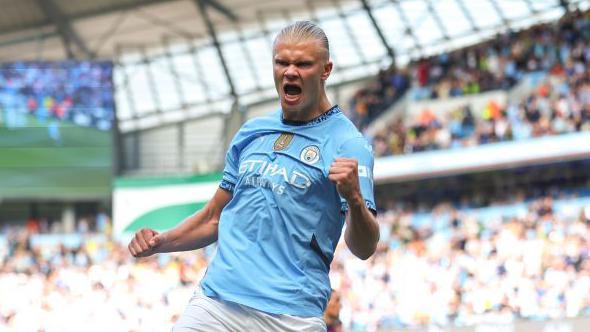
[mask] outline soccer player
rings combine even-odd
[[[220,187],[204,208],[188,218],[175,228],[161,234],[148,228],[138,231],[129,245],[130,252],[138,258],[156,253],[197,249],[218,241],[217,252],[186,310],[176,323],[173,331],[326,331],[326,326],[322,318],[331,290],[328,274],[334,251],[346,219],[345,240],[352,253],[362,259],[368,259],[374,252],[380,235],[376,221],[372,179],[373,157],[370,146],[337,106],[331,104],[326,94],[325,85],[333,66],[330,60],[328,39],[322,29],[308,21],[300,21],[281,29],[273,44],[273,68],[275,85],[280,99],[281,110],[246,122],[235,136],[228,150]]]

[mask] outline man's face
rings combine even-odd
[[[318,107],[323,91],[323,83],[328,77],[332,68],[332,64],[327,58],[326,52],[319,41],[311,39],[312,40],[294,41],[286,41],[280,40],[275,44],[273,60],[273,74],[276,88],[279,95],[282,108],[284,112],[313,111],[313,107]]]

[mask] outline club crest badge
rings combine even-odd
[[[275,151],[279,151],[283,150],[288,147],[288,146],[292,140],[294,135],[291,133],[281,133],[281,134],[275,141],[273,145],[273,150]]]
[[[312,145],[305,147],[301,152],[300,156],[300,160],[310,165],[312,165],[318,162],[320,158],[320,151],[318,147],[314,145]]]

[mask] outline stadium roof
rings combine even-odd
[[[188,38],[209,38],[211,31],[207,21],[211,21],[212,27],[217,33],[258,24],[261,19],[271,20],[275,17],[292,18],[313,18],[327,7],[339,13],[353,8],[361,11],[366,8],[377,9],[388,7],[394,13],[388,21],[380,22],[384,31],[389,30],[386,25],[396,26],[401,24],[401,35],[407,35],[417,45],[427,46],[429,40],[422,40],[419,31],[424,26],[435,29],[446,39],[452,38],[457,20],[463,21],[464,27],[476,32],[496,23],[509,25],[526,18],[531,18],[550,9],[564,8],[588,1],[578,0],[415,0],[293,0],[288,1],[266,0],[41,0],[0,0],[0,46],[15,45],[32,40],[36,41],[57,38],[63,42],[63,54],[39,54],[44,58],[85,58],[98,57],[107,58],[115,56],[117,47],[136,44],[148,45],[161,42],[164,36]],[[17,57],[3,50],[0,54],[1,60],[28,58],[32,55],[20,53]]]
[[[110,58],[116,55],[119,47],[161,44],[163,38],[197,39],[210,37],[209,19],[216,33],[257,23],[262,11],[268,12],[283,13],[289,10],[306,8],[306,3],[312,4],[312,1],[300,0],[281,1],[269,0],[86,0],[0,0],[0,5],[3,9],[0,13],[0,59],[7,60],[33,59],[37,57],[54,59],[73,58]],[[47,46],[48,54],[43,51],[27,53],[10,52],[1,46],[21,45],[28,42],[37,43],[41,40],[50,44],[56,42],[63,44],[61,50],[50,50]],[[313,6],[323,7],[336,3],[331,1],[313,1]]]
[[[124,131],[135,130],[186,119],[186,114],[197,116],[210,112],[227,112],[238,98],[243,106],[274,96],[270,62],[270,46],[274,35],[285,23],[298,19],[311,19],[319,22],[330,38],[335,68],[329,83],[334,84],[366,78],[395,59],[396,63],[473,43],[510,28],[517,29],[539,22],[558,18],[569,8],[588,8],[589,0],[262,0],[0,0],[0,62],[28,60],[91,59],[112,59],[116,65],[114,75],[117,97],[117,109],[120,126]]]

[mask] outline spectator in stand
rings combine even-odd
[[[343,298],[342,320],[345,327],[371,330],[393,328],[408,328],[435,324],[440,326],[455,325],[470,325],[491,318],[496,322],[511,322],[518,318],[540,319],[570,317],[590,312],[590,270],[586,260],[590,251],[590,214],[586,213],[563,215],[567,209],[555,210],[553,200],[548,197],[528,203],[526,213],[519,217],[497,216],[488,221],[477,218],[475,214],[459,212],[447,204],[435,205],[429,217],[429,224],[414,225],[414,213],[398,209],[381,213],[382,241],[377,255],[367,264],[348,261],[346,250],[338,251],[338,265],[334,265],[332,277]],[[590,207],[581,210],[590,212]]]
[[[465,326],[492,319],[496,322],[511,322],[517,319],[551,319],[590,314],[590,206],[570,199],[557,202],[551,195],[527,202],[510,201],[508,205],[496,206],[492,215],[480,209],[457,210],[452,204],[443,202],[421,213],[402,204],[382,203],[388,209],[379,214],[381,238],[377,253],[367,261],[356,260],[341,242],[338,246],[329,276],[335,291],[325,314],[328,325],[348,330],[372,330],[394,328],[409,328],[432,325],[447,326]],[[78,247],[38,245],[23,228],[8,235],[9,255],[0,255],[0,293],[12,301],[0,301],[0,329],[58,331],[83,328],[90,325],[99,329],[128,330],[169,330],[192,292],[196,281],[204,274],[209,257],[205,252],[165,255],[133,262],[120,243],[86,235],[88,240]]]
[[[590,130],[590,73],[573,71],[570,76],[560,69],[556,69],[530,94],[518,102],[510,102],[505,108],[491,99],[482,110],[473,110],[467,105],[445,114],[438,114],[435,110],[425,109],[413,120],[397,118],[388,126],[373,137],[373,145],[376,156],[397,155],[425,151],[470,146],[499,142]]]
[[[355,94],[351,100],[352,119],[362,130],[379,114],[389,107],[403,95],[411,85],[413,100],[454,97],[474,94],[497,89],[509,89],[517,83],[525,72],[552,71],[564,64],[569,77],[574,73],[583,75],[587,70],[590,53],[588,44],[590,37],[586,32],[590,27],[589,11],[583,12],[577,11],[566,15],[555,24],[541,24],[519,32],[510,31],[482,43],[450,52],[427,58],[423,58],[411,63],[404,69],[390,69],[379,72],[375,83]],[[386,92],[393,85],[393,98],[382,99]],[[398,84],[387,84],[386,79],[389,75]],[[369,104],[376,105],[371,113]]]
[[[350,105],[350,109],[347,115],[356,126],[361,129],[366,127],[369,123],[401,97],[409,87],[409,76],[405,70],[396,70],[393,66],[385,70],[381,70],[378,74],[376,80],[372,82],[365,88],[358,90],[352,99]]]

